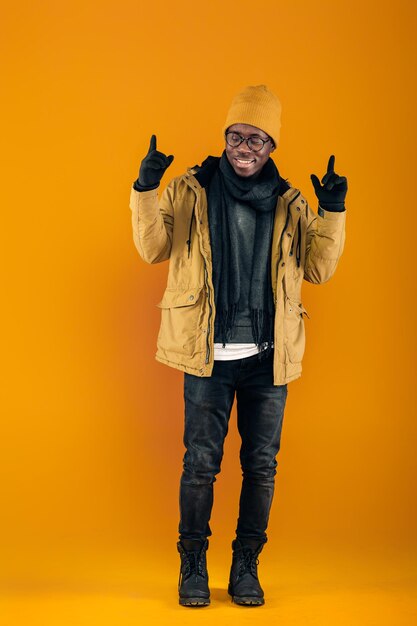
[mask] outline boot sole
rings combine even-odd
[[[254,606],[260,606],[265,604],[265,603],[264,599],[257,599],[248,597],[244,597],[232,596],[232,602],[239,605]]]
[[[179,598],[179,604],[182,606],[199,607],[204,606],[208,606],[210,603],[210,599],[199,598],[195,598],[191,597],[192,598]]]
[[[259,598],[248,596],[236,596],[229,592],[230,597],[231,595],[232,602],[239,605],[252,606],[258,606],[266,604],[264,598]]]

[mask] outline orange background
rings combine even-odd
[[[335,171],[348,177],[346,248],[333,279],[320,287],[304,283],[303,300],[311,319],[306,320],[307,344],[301,379],[290,383],[267,547],[262,556],[266,589],[278,589],[277,616],[293,592],[306,591],[286,623],[321,623],[345,617],[348,623],[381,623],[407,623],[415,581],[416,532],[415,233],[416,104],[416,10],[414,2],[305,1],[213,2],[47,1],[13,3],[2,2],[1,51],[3,94],[1,105],[3,151],[1,157],[2,254],[1,495],[0,535],[1,579],[11,616],[23,618],[27,606],[34,623],[67,623],[54,591],[120,590],[120,598],[136,598],[130,607],[69,612],[68,623],[90,623],[134,623],[146,605],[152,617],[158,616],[158,572],[163,563],[165,611],[176,610],[178,491],[182,457],[182,373],[154,361],[160,311],[156,307],[165,286],[168,263],[150,266],[141,260],[133,245],[128,194],[153,132],[158,136],[158,149],[176,156],[162,183],[223,149],[221,128],[233,95],[246,85],[265,83],[279,96],[283,106],[281,142],[273,157],[280,171],[317,208],[309,174],[324,175],[329,154],[336,154]],[[222,470],[216,483],[209,556],[222,610],[229,610],[224,596],[241,482],[234,410]],[[368,590],[388,583],[392,595],[368,596],[360,613],[353,615],[355,601],[338,602],[336,588],[343,593],[358,583]],[[314,604],[314,588],[327,580],[333,602]]]

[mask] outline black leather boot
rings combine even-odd
[[[185,606],[205,606],[210,604],[210,593],[208,585],[208,575],[206,561],[206,552],[208,548],[208,540],[203,541],[197,541],[185,540],[177,542],[177,548],[181,558],[181,563],[178,587],[179,593],[179,604]]]
[[[240,605],[262,605],[265,603],[263,591],[258,580],[257,567],[259,562],[258,557],[263,548],[264,542],[259,542],[244,544],[237,539],[232,542],[233,555],[229,581],[228,592],[232,597],[233,602]]]

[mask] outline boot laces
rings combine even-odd
[[[240,576],[247,572],[256,577],[257,577],[257,567],[259,564],[258,551],[254,552],[249,548],[238,551],[240,552],[239,569],[239,574]]]
[[[193,573],[197,576],[204,576],[205,571],[204,564],[204,559],[202,553],[196,551],[192,551],[187,553],[185,564],[185,572],[187,576]]]
[[[198,576],[205,578],[206,577],[205,558],[205,551],[204,546],[201,550],[191,551],[182,550],[181,552],[183,559],[183,566],[180,572],[180,577],[179,584],[183,575],[186,579],[187,578],[195,574],[195,582],[198,582]]]

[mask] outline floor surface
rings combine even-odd
[[[126,626],[141,624],[250,624],[274,623],[282,625],[355,626],[415,626],[417,622],[417,570],[414,557],[407,553],[386,555],[334,553],[330,554],[287,554],[278,560],[264,550],[260,557],[259,576],[265,592],[266,604],[260,607],[240,607],[231,603],[227,590],[229,554],[214,550],[207,553],[212,601],[210,607],[188,608],[179,606],[177,598],[178,562],[175,554],[148,554],[143,562],[134,555],[102,555],[82,563],[76,559],[57,564],[53,574],[50,563],[40,565],[38,580],[32,575],[3,581],[0,603],[1,623],[11,626],[86,626],[99,625]]]

